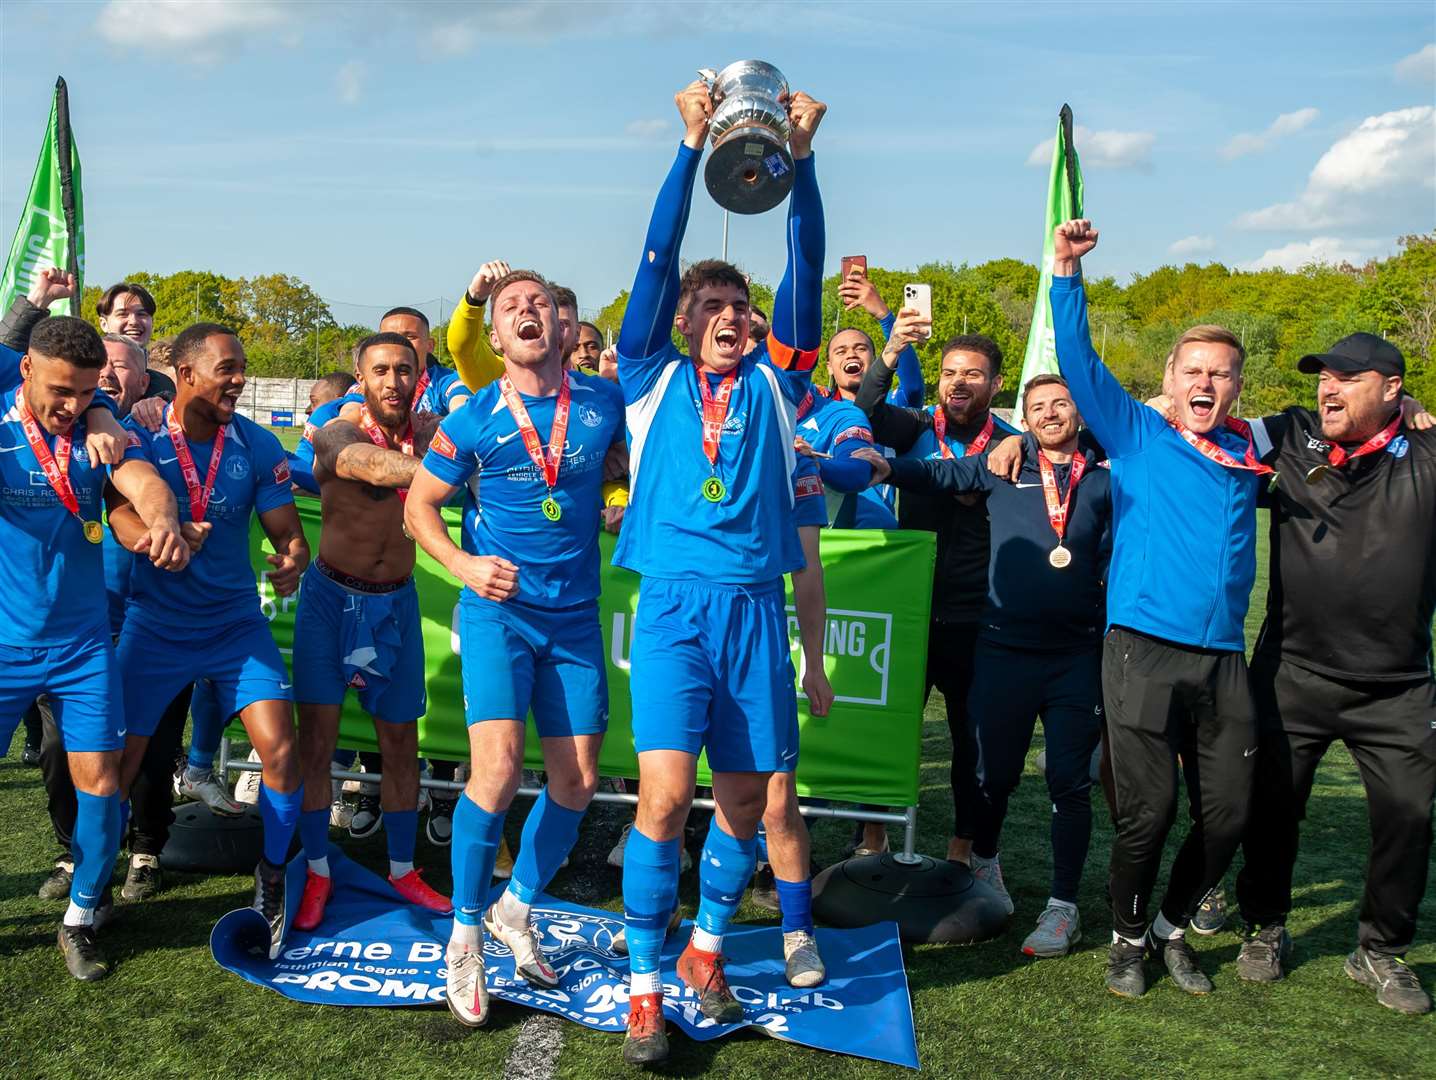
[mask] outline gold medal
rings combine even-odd
[[[82,526],[84,535],[87,541],[93,544],[97,544],[101,543],[103,536],[103,529],[99,521],[93,520],[85,520]]]
[[[549,521],[558,521],[562,515],[562,508],[551,496],[542,501],[541,508],[544,515]]]
[[[715,504],[721,502],[726,494],[726,488],[723,482],[717,476],[713,476],[704,481],[701,489],[703,497],[708,501]]]
[[[1072,555],[1069,549],[1059,543],[1049,554],[1049,564],[1054,568],[1060,569],[1068,567],[1072,560]]]
[[[1321,480],[1331,472],[1331,466],[1326,463],[1322,463],[1315,466],[1305,474],[1305,482],[1309,485],[1315,484]]]

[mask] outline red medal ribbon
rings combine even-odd
[[[814,398],[815,390],[810,389],[798,406],[797,411],[796,418],[800,421],[804,419],[814,406],[815,402]]]
[[[716,466],[722,432],[728,411],[731,394],[736,378],[736,369],[724,375],[716,391],[710,389],[705,372],[695,364],[702,401],[702,439],[704,452],[711,465]]]
[[[940,403],[934,407],[933,426],[942,457],[948,459],[955,457],[945,440],[947,417],[943,407]],[[990,411],[986,423],[977,437],[965,447],[964,457],[981,453],[991,440],[994,430],[994,421]]]
[[[1085,456],[1080,453],[1074,454],[1071,462],[1069,484],[1066,496],[1059,500],[1057,483],[1054,465],[1039,448],[1038,463],[1049,520],[1058,538],[1059,546],[1064,540],[1071,500],[1087,467]]]
[[[45,433],[25,401],[22,390],[17,396],[22,425],[26,438],[47,481],[67,510],[80,520],[78,500],[68,477],[72,438],[69,433],[57,436],[53,453],[45,440]]]
[[[1333,444],[1327,454],[1328,461],[1332,467],[1339,468],[1350,460],[1380,451],[1392,441],[1401,426],[1401,416],[1399,412],[1384,429],[1368,439],[1352,452]]]
[[[167,410],[167,422],[168,430],[188,493],[191,509],[191,521],[201,523],[205,517],[221,459],[228,425],[219,427],[214,439],[213,448],[203,488],[200,487],[198,472],[173,406]]]
[[[568,373],[564,370],[557,398],[547,453],[546,455],[534,425],[525,406],[507,374],[500,378],[499,385],[505,403],[516,423],[529,456],[540,469],[550,492],[557,482],[569,420],[570,390]]]
[[[431,378],[430,371],[426,364],[424,369],[416,385],[411,401],[411,409],[417,410],[419,404],[430,382]]]
[[[1275,470],[1261,463],[1256,454],[1249,423],[1229,416],[1224,422],[1225,427],[1247,440],[1247,446],[1240,462],[1212,441],[1193,432],[1177,420],[1169,418],[1168,422],[1181,437],[1206,458],[1226,467],[1254,471],[1258,476],[1270,474]]]
[[[360,427],[375,445],[385,449],[392,449],[385,434],[375,420],[366,405],[361,405],[360,416]],[[412,417],[404,432],[399,438],[398,451],[407,456],[413,456],[415,446]],[[408,488],[400,488],[396,491],[401,502],[407,499]]]

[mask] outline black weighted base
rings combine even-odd
[[[902,940],[911,942],[970,944],[997,936],[1004,928],[1007,916],[994,891],[974,878],[967,866],[917,855],[919,862],[906,866],[889,853],[845,860],[826,869],[814,879],[814,916],[822,923],[837,927],[859,927],[882,921],[897,921]]]
[[[161,865],[167,869],[196,872],[229,873],[251,873],[263,854],[263,829],[258,809],[251,804],[239,818],[216,815],[204,803],[188,802],[175,807],[175,821],[171,828],[169,838],[160,856]]]

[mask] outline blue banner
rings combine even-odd
[[[723,1026],[700,1016],[693,992],[671,975],[692,926],[687,922],[664,946],[665,1010],[668,1021],[689,1038],[705,1041],[751,1026],[783,1040],[917,1069],[918,1061],[909,994],[896,924],[885,923],[854,930],[817,930],[829,977],[821,987],[804,991],[789,987],[784,977],[781,929],[735,925],[724,938],[728,981],[746,1011],[743,1023]],[[445,1003],[444,951],[452,921],[405,903],[388,883],[331,847],[329,861],[335,887],[320,928],[311,933],[291,930],[278,960],[249,947],[268,932],[258,914],[248,907],[225,915],[212,931],[211,948],[217,963],[247,980],[300,1002],[350,1006],[407,1006]],[[490,940],[485,943],[486,982],[493,997],[560,1015],[587,1028],[620,1034],[626,1030],[628,964],[611,946],[622,925],[621,916],[541,896],[532,911],[545,953],[562,980],[556,990],[538,990],[514,976],[511,953]],[[287,889],[291,920],[303,888],[306,863],[300,856],[289,865]]]

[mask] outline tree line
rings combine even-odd
[[[1428,403],[1436,401],[1436,232],[1402,237],[1398,254],[1362,265],[1312,265],[1299,270],[1242,271],[1217,263],[1162,267],[1122,285],[1110,276],[1087,280],[1092,336],[1106,363],[1131,392],[1143,399],[1159,391],[1164,358],[1182,330],[1196,323],[1219,323],[1241,336],[1248,353],[1241,412],[1251,416],[1314,400],[1314,382],[1296,371],[1295,362],[1304,353],[1322,351],[1342,336],[1361,329],[1396,341],[1406,355],[1409,391]],[[254,375],[306,377],[349,365],[350,349],[373,327],[338,323],[323,298],[299,278],[281,274],[235,279],[204,271],[183,271],[168,275],[135,273],[126,278],[147,287],[156,298],[155,338],[172,335],[198,319],[234,326],[244,339]],[[919,351],[930,390],[935,389],[942,343],[960,332],[988,334],[1003,348],[1005,389],[996,404],[1013,404],[1039,280],[1037,266],[1007,257],[974,265],[933,262],[908,270],[871,267],[868,274],[887,302],[898,305],[905,282],[922,282],[932,286],[934,335]],[[824,333],[853,325],[866,330],[881,342],[877,324],[865,312],[840,310],[836,273],[824,281]],[[598,310],[592,321],[615,338],[628,300],[626,290]],[[755,278],[752,283],[754,302],[772,312],[773,286]],[[84,312],[92,320],[100,288],[85,289]],[[440,360],[447,360],[445,325],[434,328]]]

